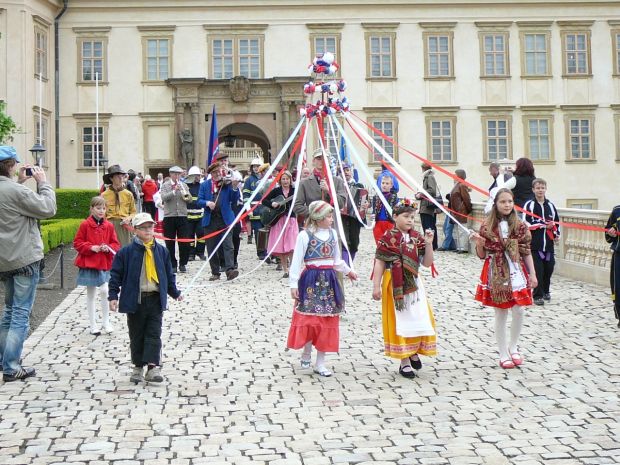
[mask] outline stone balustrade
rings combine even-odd
[[[257,158],[263,159],[263,153],[262,149],[258,148],[229,148],[219,147],[223,154],[224,152],[229,158],[229,162],[234,165],[249,165],[252,159]]]
[[[563,276],[580,281],[607,286],[609,282],[609,271],[612,253],[608,244],[602,232],[585,230],[576,228],[564,227],[561,231],[561,237],[559,245],[556,249],[556,265],[555,272]],[[609,211],[574,209],[565,208],[559,208],[560,222],[604,228],[610,213]],[[471,216],[477,219],[471,226],[477,230],[481,222],[485,217],[483,210],[485,205],[481,203],[474,203],[474,211]],[[438,230],[441,230],[444,218],[441,214],[437,220]]]

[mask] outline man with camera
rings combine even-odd
[[[178,166],[174,166],[169,169],[170,179],[164,182],[160,191],[162,201],[164,208],[164,218],[163,222],[164,234],[166,238],[166,245],[168,249],[174,271],[177,272],[177,263],[175,247],[176,239],[189,239],[189,229],[187,204],[192,201],[192,196],[188,187],[184,182],[180,181],[180,177],[184,170]],[[179,272],[184,273],[188,272],[186,266],[189,260],[190,247],[189,242],[179,241]]]
[[[39,265],[43,257],[43,244],[36,220],[50,218],[56,214],[56,197],[52,186],[47,182],[44,170],[37,166],[24,165],[17,169],[20,159],[13,147],[0,145],[0,196],[3,206],[0,210],[0,281],[4,281],[5,291],[5,306],[0,325],[0,359],[2,366],[4,382],[8,382],[27,378],[35,375],[35,368],[21,366],[21,356],[24,343],[29,331],[29,320],[35,297],[40,270]],[[35,192],[22,184],[31,177],[36,181],[39,193]],[[12,179],[18,171],[17,182]]]

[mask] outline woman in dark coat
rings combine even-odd
[[[620,295],[617,294],[620,292],[620,214],[620,205],[617,205],[612,211],[605,228],[607,231],[605,235],[607,242],[611,244],[611,248],[613,252],[610,273],[610,280],[612,299],[614,303],[614,311],[616,319],[618,319],[618,326],[620,329]]]
[[[513,174],[516,181],[516,185],[512,190],[514,197],[514,203],[520,207],[522,207],[529,200],[534,200],[534,194],[532,188],[532,183],[535,178],[535,172],[533,164],[531,160],[526,158],[521,158],[516,161],[515,170]]]

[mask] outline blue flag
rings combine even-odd
[[[216,115],[215,105],[213,105],[210,134],[208,149],[208,160],[207,167],[211,165],[216,159],[219,152],[219,145],[217,124]]]
[[[357,169],[354,168],[350,157],[349,151],[348,151],[344,137],[341,137],[340,150],[340,158],[342,162],[347,164],[352,167],[353,173],[353,177],[355,182],[359,182],[359,177]]]

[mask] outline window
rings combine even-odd
[[[170,39],[146,38],[146,80],[151,81],[162,81],[168,79],[170,72]]]
[[[257,79],[262,77],[262,53],[263,41],[262,37],[231,37],[229,38],[215,38],[211,39],[211,55],[212,77],[215,79],[230,79],[235,76],[240,75],[250,79]]]
[[[590,40],[590,28],[594,22],[592,21],[578,21],[556,21],[561,28],[563,72],[564,77],[578,77],[589,76],[591,73]]]
[[[598,209],[598,199],[567,199],[567,208],[580,209],[585,209],[594,210]]]
[[[483,120],[484,124],[485,160],[494,161],[511,158],[510,120],[506,118],[484,117]]]
[[[616,76],[620,75],[620,31],[616,30],[612,30],[612,42],[613,58],[614,68],[612,74]]]
[[[330,125],[330,120],[326,117],[323,121],[323,126],[325,141],[325,147],[328,152],[333,155],[339,155],[340,137],[338,128],[334,125]],[[333,133],[331,132],[333,127]]]
[[[451,36],[442,34],[426,34],[425,40],[426,54],[426,77],[433,78],[448,77],[452,77]]]
[[[47,31],[36,25],[35,30],[35,74],[43,79],[47,79],[48,75],[48,36]]]
[[[592,141],[592,120],[588,118],[568,118],[569,144],[569,158],[575,160],[588,160],[593,158]]]
[[[533,161],[552,160],[552,117],[526,117],[524,122],[525,124],[526,150],[526,155]]]
[[[395,141],[395,124],[393,121],[383,120],[372,120],[371,125],[386,136]],[[371,134],[376,143],[384,149],[387,154],[393,158],[395,158],[394,144],[386,140],[373,131]],[[381,153],[373,149],[373,157],[370,161],[380,162],[383,157]]]
[[[393,54],[392,47],[392,39],[388,36],[373,36],[369,38],[370,54],[370,77],[393,77],[394,73],[393,74],[392,58]]]
[[[452,116],[434,116],[426,116],[427,134],[427,151],[429,155],[429,159],[434,162],[456,162],[456,141],[455,134],[456,118]]]
[[[101,83],[107,84],[107,36],[111,28],[109,27],[98,27],[94,28],[88,27],[74,27],[73,30],[76,34],[77,38],[77,48],[78,52],[77,59],[77,80],[79,84],[90,85],[94,84],[97,76]]]
[[[103,73],[103,41],[82,41],[82,81],[90,81],[101,80]]]
[[[88,168],[92,167],[96,167],[97,158],[99,158],[99,165],[103,167],[104,163],[101,160],[105,158],[105,126],[86,126],[82,127],[81,144],[81,153],[82,167]]]
[[[523,35],[525,75],[528,76],[542,76],[549,75],[548,64],[548,33],[527,33]]]
[[[504,33],[485,33],[481,35],[481,41],[483,61],[483,68],[482,75],[486,77],[506,77],[508,74],[508,34]]]

